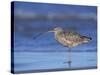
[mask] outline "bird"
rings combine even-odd
[[[69,31],[65,32],[63,28],[59,27],[57,27],[53,28],[54,29],[47,31],[50,32],[54,32],[55,38],[57,41],[58,42],[63,46],[66,47],[68,47],[68,62],[66,62],[70,65],[68,66],[71,67],[70,63],[71,65],[71,49],[74,47],[84,43],[88,43],[91,39],[92,41],[92,38],[87,36],[85,36],[73,31]]]

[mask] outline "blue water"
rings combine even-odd
[[[68,69],[69,67],[68,63],[63,63],[68,61],[67,54],[67,52],[50,52],[52,53],[48,52],[45,53],[41,52],[16,52],[14,53],[15,55],[15,64],[14,62],[15,66],[15,72],[28,71],[41,70],[45,69],[43,70],[48,69],[59,69],[61,68]],[[87,70],[87,67],[96,67],[97,63],[96,59],[97,57],[96,52],[73,52],[72,55],[71,60],[72,58],[71,68],[77,68],[75,69],[80,68],[85,68],[85,66]]]
[[[48,26],[46,27],[47,22],[49,23],[51,28],[52,28],[54,24],[51,24],[51,22],[47,21],[48,22],[40,21],[42,22],[36,21],[39,23],[36,25],[35,26],[36,22],[30,22],[30,27],[28,24],[25,31],[25,21],[22,25],[19,21],[18,25],[16,24],[17,26],[21,27],[20,26],[24,27],[22,31],[16,31],[14,32],[15,36],[14,43],[14,68],[15,72],[28,71],[33,70],[39,70],[39,71],[44,69],[58,69],[62,68],[66,69],[70,69],[68,63],[63,63],[68,61],[67,50],[69,49],[66,47],[64,47],[55,40],[54,35],[53,33],[46,33],[34,39],[34,36],[38,35],[43,30],[38,31],[38,29],[43,29],[42,26],[45,27],[43,32],[47,31],[48,30]],[[72,63],[71,64],[71,68],[86,68],[87,70],[87,67],[96,67],[97,63],[97,51],[96,46],[97,48],[96,30],[96,23],[89,21],[91,22],[85,22],[85,25],[80,26],[82,25],[80,24],[84,24],[84,21],[80,23],[76,22],[75,21],[76,25],[76,31],[83,35],[89,36],[92,37],[92,41],[88,42],[90,43],[80,45],[76,47],[72,48],[72,54],[71,59]],[[29,26],[29,29],[33,27],[33,29],[37,28],[37,31],[31,31],[31,30],[28,32],[27,33],[28,29]],[[66,26],[66,28],[70,26],[69,23],[67,27],[67,24],[61,24],[63,28]],[[62,22],[59,22],[59,26],[60,24]],[[87,26],[92,25],[89,27]],[[73,27],[75,25],[74,23]],[[47,30],[46,29],[47,27]]]
[[[58,69],[62,68],[66,69],[70,69],[68,63],[63,63],[68,61],[68,48],[66,47],[64,47],[56,41],[54,37],[54,33],[44,33],[47,32],[47,31],[52,29],[55,27],[61,27],[66,31],[71,30],[77,32],[82,35],[91,37],[92,39],[89,43],[80,45],[72,48],[71,57],[71,62],[72,60],[71,67],[72,69],[82,68],[86,68],[86,69],[90,67],[91,68],[96,67],[97,63],[97,28],[96,11],[96,7],[92,7],[86,6],[88,7],[80,6],[74,6],[68,5],[70,6],[60,5],[40,4],[23,3],[17,2],[16,1],[14,8],[15,6],[14,15],[14,62],[11,63],[14,63],[14,71],[17,72],[33,70],[53,69]],[[58,14],[58,16],[64,14],[64,16],[66,16],[69,18],[64,17],[62,20],[61,17],[55,17],[51,19],[50,18],[53,12],[53,14]],[[36,18],[36,15],[40,15],[38,16]],[[38,36],[39,34],[43,34],[39,36]],[[48,19],[48,15],[50,16]]]

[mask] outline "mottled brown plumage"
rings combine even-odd
[[[61,28],[59,27],[57,27],[52,30],[48,32],[55,32],[55,39],[64,46],[71,47],[69,48],[76,46],[80,44],[89,42],[91,39],[90,37],[83,36],[78,33],[72,31],[66,32]]]

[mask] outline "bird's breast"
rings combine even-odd
[[[55,35],[55,39],[64,46],[71,47],[72,47],[76,46],[80,44],[80,40],[82,39],[69,38],[67,38],[63,35]]]
[[[55,39],[61,44],[65,46],[69,46],[67,45],[71,44],[71,42],[67,40],[66,39],[64,36],[65,35],[55,35]]]

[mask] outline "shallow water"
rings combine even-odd
[[[23,31],[15,31],[14,34],[15,38],[14,39],[14,70],[15,72],[28,71],[32,70],[33,71],[37,70],[37,71],[49,69],[68,69],[86,68],[92,68],[96,67],[97,63],[97,59],[96,55],[97,49],[97,41],[96,26],[96,22],[88,21],[90,22],[84,21],[80,22],[76,21],[72,26],[77,28],[77,30],[76,31],[81,34],[87,36],[92,37],[92,39],[89,43],[80,45],[73,48],[72,49],[72,54],[71,61],[72,59],[71,66],[70,68],[70,64],[66,63],[68,60],[67,52],[68,48],[66,47],[64,47],[55,40],[54,35],[53,33],[47,33],[40,36],[35,39],[33,39],[34,37],[35,36],[42,32],[38,30],[39,27],[42,31],[44,26],[45,28],[44,30],[48,29],[48,24],[53,25],[57,23],[55,22],[53,22],[53,23],[49,21],[45,22],[46,21],[38,21],[28,22],[31,24],[27,25],[26,29],[25,28],[25,24],[22,20],[22,23],[18,22],[18,25],[16,22],[16,26],[20,28],[22,25]],[[61,23],[62,27],[64,28],[65,26],[68,27],[70,26],[70,24],[66,25],[68,23],[72,23],[72,21],[70,22],[63,22],[59,22],[59,24]],[[29,31],[31,26],[33,31]],[[50,28],[54,27],[55,26],[50,26]],[[33,30],[36,29],[37,31],[37,32]],[[28,28],[29,26],[29,29],[27,29]],[[36,23],[38,24],[35,24]],[[88,27],[89,26],[91,27]]]
[[[58,69],[56,68],[60,69],[61,68],[70,69],[68,63],[63,63],[67,61],[68,61],[67,52],[44,52],[46,53],[40,52],[15,52],[14,55],[15,53],[14,58],[14,63],[15,67],[14,68],[15,72],[21,71],[25,71],[34,70],[32,71],[36,70],[51,69]],[[97,54],[96,56],[96,52],[72,52],[72,56],[71,58],[72,62],[71,64],[71,68],[77,68],[75,69],[79,68],[92,67],[96,67],[97,63],[96,58]]]
[[[89,43],[80,45],[73,48],[72,49],[72,54],[71,61],[72,59],[71,66],[70,68],[70,64],[66,63],[68,61],[68,57],[67,52],[68,48],[64,47],[55,40],[54,35],[53,33],[47,33],[40,36],[35,39],[32,38],[40,33],[42,32],[37,29],[41,27],[41,30],[43,30],[42,26],[46,28],[44,30],[48,29],[48,24],[53,25],[56,23],[48,21],[47,22],[43,21],[37,21],[29,22],[29,25],[26,25],[27,26],[26,29],[25,28],[25,24],[22,20],[21,24],[20,22],[16,23],[16,26],[20,28],[22,25],[22,29],[23,27],[24,31],[15,31],[14,34],[15,38],[14,39],[14,71],[17,72],[23,72],[32,70],[33,71],[37,71],[53,69],[67,69],[87,68],[92,68],[96,67],[97,63],[97,48],[96,50],[97,46],[96,22],[88,21],[90,22],[84,21],[80,22],[80,24],[77,20],[72,26],[74,26],[78,29],[76,31],[83,35],[92,37],[92,39]],[[62,23],[61,24],[64,29],[64,26],[68,27],[71,25],[66,25],[66,23],[72,23],[72,22],[59,22],[59,24]],[[31,26],[33,31],[29,31]],[[54,26],[50,26],[51,29]],[[36,29],[37,31],[37,32],[33,30]],[[28,30],[27,28],[28,26],[29,28]],[[92,25],[89,27],[87,26]],[[35,24],[36,22],[36,26]],[[83,25],[84,24],[86,25]]]

